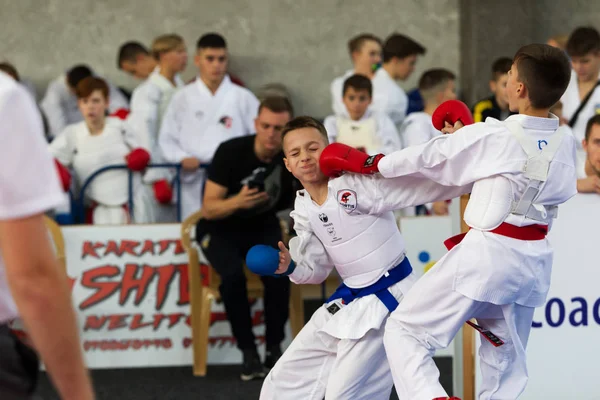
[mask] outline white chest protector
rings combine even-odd
[[[119,124],[107,122],[101,135],[90,135],[84,124],[75,131],[73,137],[75,154],[73,158],[73,167],[80,185],[84,183],[95,171],[110,165],[119,165],[125,163],[125,156],[131,151],[124,140],[124,133]],[[87,189],[86,196],[101,204],[110,205],[117,205],[126,204],[128,197],[128,172],[124,170],[109,170],[97,176]]]
[[[504,121],[505,125],[516,138],[527,155],[527,159],[523,168],[523,174],[527,181],[527,186],[520,198],[516,197],[510,180],[500,175],[487,178],[475,182],[464,216],[464,220],[470,227],[485,231],[496,229],[511,214],[518,216],[523,216],[543,224],[548,224],[551,219],[557,216],[557,206],[550,206],[536,203],[537,198],[547,178],[550,165],[568,129],[560,128],[546,141],[547,143],[541,151],[532,141],[528,140],[522,127],[517,121]]]
[[[338,190],[330,182],[328,200],[321,206],[316,205],[305,192],[307,216],[313,232],[321,241],[336,269],[346,285],[353,288],[359,288],[367,286],[375,282],[390,269],[402,261],[405,255],[405,242],[398,229],[395,218],[391,211],[380,215],[373,215],[353,213],[349,214],[356,206],[356,192],[351,189]]]
[[[372,117],[359,121],[354,121],[348,118],[338,116],[336,119],[337,131],[337,136],[336,141],[355,148],[364,148],[368,154],[376,152],[381,146],[380,140],[377,134],[377,124],[376,119]]]

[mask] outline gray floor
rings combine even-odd
[[[98,370],[92,371],[92,377],[98,400],[228,400],[241,400],[258,399],[261,385],[261,381],[242,382],[239,378],[240,366],[209,366],[207,376],[194,378],[191,367],[127,369],[111,370]],[[441,382],[448,392],[452,393],[452,359],[448,357],[435,358],[441,374]],[[39,390],[40,394],[44,400],[59,400],[46,375],[42,374]],[[306,319],[322,304],[317,301],[305,301]],[[398,399],[394,392],[391,399]]]

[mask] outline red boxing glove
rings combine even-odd
[[[153,187],[155,197],[157,201],[161,204],[170,204],[173,196],[173,192],[171,187],[165,178],[164,179],[154,182]]]
[[[117,109],[117,110],[108,116],[113,117],[114,117],[118,118],[122,120],[126,120],[130,112],[130,110],[123,108]]]
[[[469,125],[474,123],[473,117],[469,109],[466,104],[458,100],[448,100],[437,107],[432,116],[432,124],[436,129],[441,131],[445,126],[445,122],[454,125],[457,121],[461,121],[464,126]]]
[[[147,166],[150,160],[150,155],[145,149],[141,148],[136,148],[131,151],[125,158],[127,162],[127,165],[130,170],[138,172],[144,170]]]
[[[59,160],[54,159],[55,165],[62,187],[65,192],[68,192],[70,188],[71,184],[71,175],[68,169],[58,161]]]
[[[332,143],[324,149],[320,157],[320,169],[327,177],[337,177],[341,175],[345,172],[352,172],[362,174],[373,174],[379,172],[377,167],[379,160],[385,155],[381,154],[371,156],[352,147],[339,143]]]

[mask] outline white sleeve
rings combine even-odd
[[[336,142],[337,138],[337,121],[336,116],[332,115],[325,118],[324,122],[324,126],[327,132],[329,143],[332,143]]]
[[[515,148],[509,145],[510,134],[507,133],[502,125],[495,127],[482,123],[477,123],[463,128],[451,135],[441,135],[423,144],[406,148],[402,150],[383,157],[378,164],[378,168],[382,175],[388,178],[410,176],[426,178],[445,186],[463,186],[484,178],[504,173],[511,173],[522,169],[522,158],[511,156],[510,152]]]
[[[109,88],[109,113],[113,113],[119,109],[129,109],[129,103],[127,99],[123,93],[114,85],[108,82]]]
[[[322,243],[311,230],[306,211],[302,205],[300,200],[296,199],[294,211],[290,214],[294,221],[294,226],[297,236],[292,238],[289,243],[291,257],[295,261],[296,267],[293,273],[289,275],[290,280],[297,284],[318,284],[324,281],[331,272],[334,267]]]
[[[131,103],[131,111],[127,119],[128,124],[138,133],[140,144],[149,149],[153,147],[152,144],[157,137],[159,128],[158,123],[159,107],[161,95],[160,90],[152,90],[150,86],[145,85],[134,90]]]
[[[62,164],[67,167],[70,167],[72,164],[75,152],[74,139],[74,131],[72,126],[69,126],[57,137],[49,144],[49,150],[52,156],[58,160]]]
[[[414,120],[406,121],[402,126],[401,136],[403,144],[405,148],[411,146],[422,144],[430,140],[429,133],[429,129],[425,129],[423,125]]]
[[[249,135],[255,132],[255,120],[257,116],[258,110],[260,103],[256,96],[248,90],[244,90],[243,104],[244,110],[244,125],[246,130],[244,134]]]
[[[62,204],[64,196],[60,187],[58,175],[44,138],[42,121],[35,103],[25,89],[16,83],[0,90],[0,144],[0,205],[0,219],[6,220],[26,217],[47,211]]]
[[[124,132],[124,140],[128,147],[132,150],[138,148],[142,148],[149,152],[151,151],[150,147],[144,143],[144,139],[140,137],[140,132],[135,130],[127,121],[119,121],[121,125]]]
[[[386,154],[390,154],[394,152],[402,149],[402,145],[399,134],[393,121],[386,115],[382,115],[378,118],[378,122],[377,133],[381,142],[381,148],[379,149],[379,153]]]
[[[342,100],[343,96],[343,80],[340,78],[335,78],[331,85],[332,107],[334,115],[343,115],[347,112]]]
[[[347,187],[356,192],[357,211],[361,214],[379,215],[385,212],[399,210],[407,207],[419,205],[429,202],[452,199],[470,191],[473,185],[468,185],[457,187],[451,187],[445,186],[423,177],[407,176],[395,178],[386,178],[380,175],[346,174],[339,178],[341,184],[335,183],[339,187]]]
[[[187,109],[184,92],[180,91],[174,95],[167,108],[162,120],[158,141],[161,153],[165,160],[170,163],[179,163],[185,158],[192,157],[189,153],[182,148],[179,139],[181,134],[183,119]]]
[[[61,100],[59,82],[53,80],[48,87],[45,95],[40,104],[40,106],[46,118],[50,132],[49,133],[51,137],[56,137],[64,130],[67,125],[67,120],[63,109]]]

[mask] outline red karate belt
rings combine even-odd
[[[502,223],[496,228],[488,232],[520,240],[525,240],[530,241],[541,240],[545,238],[548,232],[548,226],[538,224],[523,226],[521,227],[506,223]],[[495,347],[503,346],[504,341],[490,331],[470,321],[465,322],[476,330],[489,342]],[[466,232],[450,238],[444,241],[444,244],[449,251],[464,239]]]
[[[525,240],[530,241],[541,240],[545,238],[548,232],[548,226],[538,224],[523,226],[521,227],[503,222],[502,224],[489,232],[508,237],[520,240]],[[450,250],[461,242],[467,233],[461,233],[461,234],[451,237],[443,242],[448,250]]]

